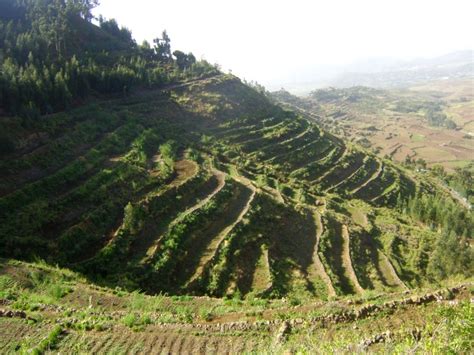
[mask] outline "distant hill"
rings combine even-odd
[[[329,86],[342,87],[363,86],[383,88],[406,87],[421,83],[438,80],[470,78],[474,78],[474,52],[471,50],[456,52],[433,58],[424,58],[408,61],[388,62],[379,64],[376,60],[368,62],[364,65],[358,66],[348,67],[346,72],[329,81]]]
[[[293,76],[293,81],[289,80],[273,86],[272,90],[283,87],[295,95],[308,95],[312,90],[330,87],[343,88],[358,86],[363,86],[379,88],[402,88],[439,80],[470,79],[474,78],[474,58],[472,50],[463,50],[436,57],[406,60],[390,57],[382,57],[368,58],[344,65],[328,65],[311,68],[302,68],[302,73],[296,72]]]

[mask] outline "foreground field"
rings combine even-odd
[[[151,296],[92,286],[73,273],[44,265],[2,261],[0,268],[0,296],[1,300],[0,323],[3,330],[0,336],[0,352],[5,353],[24,351],[75,353],[207,353],[212,354],[252,352],[265,353],[283,353],[300,351],[308,353],[326,353],[330,352],[351,353],[356,351],[399,352],[463,352],[472,350],[472,332],[474,325],[474,314],[470,298],[474,292],[470,283],[434,290],[419,289],[389,294],[374,294],[325,302],[296,303],[286,299],[272,301],[258,298],[242,300],[237,298],[225,299],[183,296],[179,297]]]

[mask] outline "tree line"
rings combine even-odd
[[[435,230],[439,231],[437,239],[434,245],[428,266],[428,273],[436,279],[440,280],[454,275],[463,274],[470,277],[474,272],[474,251],[471,246],[474,235],[474,215],[471,211],[439,194],[420,193],[405,201],[399,196],[397,204],[399,209],[410,216],[414,219],[423,223]]]
[[[133,87],[142,86],[152,88],[184,78],[213,74],[217,72],[217,68],[204,61],[197,61],[193,54],[180,51],[171,51],[171,41],[165,30],[152,44],[145,42],[137,44],[129,30],[119,26],[115,20],[109,20],[99,17],[98,26],[91,23],[93,17],[91,11],[98,4],[97,0],[9,0],[0,3],[0,108],[7,113],[33,119],[40,115],[65,109],[84,99],[92,93],[101,94],[127,94]]]

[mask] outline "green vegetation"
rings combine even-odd
[[[115,21],[99,19],[100,27],[89,23],[93,1],[11,1],[1,15],[2,39],[6,44],[1,54],[0,91],[2,98],[1,136],[0,185],[0,256],[9,259],[0,263],[0,303],[16,313],[1,313],[0,326],[30,335],[27,341],[14,341],[16,334],[0,336],[0,351],[75,352],[143,352],[154,342],[147,334],[159,334],[167,351],[180,353],[181,341],[168,345],[169,337],[183,333],[191,345],[196,341],[219,343],[245,335],[232,352],[254,351],[267,346],[284,319],[294,321],[280,350],[315,349],[303,341],[308,334],[342,322],[335,341],[324,338],[324,349],[341,351],[363,340],[348,324],[376,333],[365,317],[383,324],[384,317],[392,321],[397,316],[389,306],[380,311],[356,317],[351,306],[402,298],[401,290],[445,286],[470,280],[474,270],[472,248],[474,216],[453,192],[433,179],[434,173],[469,198],[472,194],[472,175],[468,167],[449,176],[416,159],[417,172],[379,157],[355,143],[336,137],[305,116],[276,105],[259,85],[254,88],[181,51],[171,52],[169,37],[165,32],[153,47],[135,44],[128,30],[119,28]],[[325,103],[342,100],[365,106],[366,96],[382,93],[361,88],[347,91],[316,92],[312,95]],[[438,307],[448,307],[445,303],[426,307],[435,320],[470,318],[464,306],[457,307],[453,314],[437,314]],[[421,326],[432,324],[430,319],[413,320],[423,312],[414,302],[397,304],[397,309]],[[465,350],[467,333],[460,334],[456,344],[444,338],[436,346]],[[458,289],[461,300],[467,299],[469,291]],[[369,102],[372,111],[380,109],[377,100]],[[406,330],[390,323],[402,336]],[[397,339],[395,346],[409,346]],[[220,339],[208,340],[220,331]]]
[[[453,129],[457,128],[456,123],[449,119],[448,118],[446,114],[442,112],[442,108],[438,105],[432,105],[432,107],[424,108],[426,112],[425,115],[428,121],[428,123],[434,126],[441,126],[445,127],[449,129]]]
[[[450,187],[456,191],[464,198],[471,203],[474,203],[474,163],[470,162],[466,166],[457,168],[455,168],[453,173],[447,173],[444,168],[440,165],[435,165],[430,168],[430,171],[438,178]]]
[[[331,135],[323,132],[314,124],[272,105],[266,98],[246,87],[235,78],[222,75],[189,84],[173,91],[173,103],[167,95],[148,96],[143,95],[98,106],[99,117],[111,114],[125,121],[112,121],[94,147],[88,147],[70,162],[60,158],[57,171],[35,177],[33,181],[8,182],[5,186],[14,190],[0,198],[0,204],[5,207],[2,216],[2,255],[29,258],[38,256],[82,272],[95,282],[110,286],[118,285],[130,290],[141,289],[151,293],[161,292],[223,295],[239,293],[244,297],[258,287],[257,294],[267,297],[324,297],[325,291],[315,291],[313,282],[306,275],[313,260],[315,226],[300,209],[299,203],[315,207],[324,200],[328,211],[325,220],[332,221],[331,213],[336,212],[334,223],[324,223],[318,254],[339,295],[353,293],[344,269],[337,269],[341,252],[340,225],[353,218],[352,213],[341,207],[342,201],[359,199],[367,201],[371,215],[381,214],[381,207],[394,208],[400,195],[402,213],[425,223],[422,229],[431,236],[427,240],[409,227],[414,222],[408,218],[391,222],[407,232],[406,237],[417,246],[406,256],[400,252],[387,254],[402,258],[395,265],[403,280],[416,285],[427,282],[427,276],[411,277],[417,268],[411,258],[429,252],[427,260],[422,263],[423,274],[439,280],[458,274],[460,265],[439,272],[437,250],[442,232],[437,230],[438,224],[425,219],[431,212],[416,217],[406,201],[426,201],[426,190],[419,187],[395,165],[368,154],[360,147],[349,145]],[[213,249],[198,279],[186,286],[186,281],[215,236],[228,224],[231,206],[239,206],[239,189],[232,188],[242,175],[249,179],[248,183],[259,187],[255,204]],[[363,246],[353,243],[354,270],[363,276],[364,270],[378,270],[371,260],[356,254],[368,250],[380,250],[385,244]],[[471,213],[451,202],[444,204],[453,212],[440,211],[439,215],[452,217],[453,221],[469,220]],[[472,228],[456,222],[443,221],[443,225],[457,223],[456,240],[459,246],[472,238]],[[229,173],[224,188],[214,196],[213,191],[216,187],[215,169]],[[209,116],[209,105],[225,119],[211,123],[198,115]],[[36,160],[29,154],[29,165],[10,167],[16,174],[27,173]],[[380,240],[389,240],[386,229],[379,227]],[[72,116],[89,111],[82,107],[69,111]],[[302,226],[296,234],[288,229],[291,224]],[[160,119],[149,115],[151,109],[160,111]],[[383,283],[375,283],[374,289],[387,290]],[[65,137],[77,131],[66,129],[60,137]],[[253,106],[263,109],[252,116]],[[284,151],[294,145],[296,150],[289,154]],[[18,130],[12,137],[21,137],[24,131]],[[262,257],[263,249],[268,260],[261,264]],[[460,260],[454,253],[445,257]],[[274,218],[264,216],[273,210]],[[173,109],[179,101],[180,112]],[[438,198],[441,202],[446,196],[440,193]],[[260,279],[262,275],[269,275],[269,280]],[[269,270],[256,272],[262,266]],[[36,128],[23,129],[33,133]],[[469,276],[471,265],[464,274]],[[3,162],[9,168],[9,159]]]
[[[61,326],[57,325],[53,329],[48,335],[45,339],[44,339],[35,347],[31,350],[30,349],[30,353],[37,355],[43,354],[47,351],[53,350],[55,346],[58,342],[61,334],[63,330],[62,330]]]
[[[474,152],[471,142],[471,117],[472,95],[464,95],[469,85],[468,81],[453,80],[443,80],[421,87],[398,89],[378,89],[363,87],[353,87],[337,89],[331,88],[316,90],[307,97],[299,98],[287,93],[278,92],[272,93],[272,97],[291,109],[295,109],[315,120],[327,131],[337,135],[347,141],[355,142],[383,157],[401,163],[410,161],[410,165],[425,169],[436,164],[442,166],[450,172],[457,166],[468,164],[472,159]],[[411,162],[425,161],[426,166]]]

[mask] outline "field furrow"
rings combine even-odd
[[[183,352],[183,345],[186,336],[179,336],[174,342],[171,346],[170,353],[175,354],[182,354]]]

